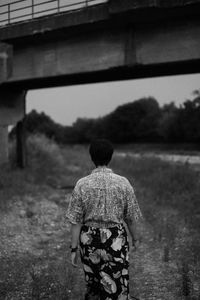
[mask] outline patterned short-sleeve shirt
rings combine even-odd
[[[125,222],[129,219],[133,219],[136,221],[142,217],[141,211],[138,204],[133,187],[126,178],[116,174],[110,169],[106,167],[99,167],[94,169],[91,174],[83,178],[78,181],[72,193],[66,215],[68,220],[72,223],[76,224],[79,223],[85,224],[89,223],[106,224],[112,224]]]

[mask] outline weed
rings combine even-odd
[[[163,261],[165,262],[169,262],[170,254],[170,250],[168,245],[166,245],[164,246],[164,250]]]
[[[189,267],[187,263],[185,262],[183,262],[182,265],[182,293],[184,296],[188,296],[191,295],[192,289],[192,284],[189,274]]]

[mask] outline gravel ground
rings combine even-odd
[[[34,194],[27,194],[20,197],[15,195],[10,203],[7,212],[1,212],[0,225],[0,234],[1,238],[0,249],[0,263],[1,267],[0,278],[0,300],[10,300],[49,299],[60,300],[69,299],[74,300],[83,299],[84,287],[84,281],[83,272],[80,264],[78,269],[74,269],[70,266],[69,259],[69,234],[70,228],[65,219],[65,213],[70,195],[70,191],[59,190],[47,188],[36,190]],[[179,224],[176,228],[177,235],[171,246],[164,236],[158,236],[152,226],[147,223],[145,228],[140,228],[143,232],[143,241],[136,252],[131,253],[130,258],[130,281],[131,295],[140,300],[177,300],[188,299],[199,300],[200,292],[198,283],[199,277],[199,266],[195,268],[190,268],[183,273],[183,267],[178,256],[181,248],[188,244],[191,237],[191,233],[184,223],[179,217],[178,212],[172,209],[166,210],[159,208],[154,213],[162,219],[171,220],[173,224],[177,222]],[[187,289],[187,284],[190,291],[190,298],[184,294],[183,289],[184,281]],[[185,231],[181,230],[185,227]]]

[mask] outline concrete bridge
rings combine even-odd
[[[57,86],[138,78],[167,75],[194,73],[200,71],[200,0],[110,0],[96,5],[88,5],[80,9],[55,14],[22,22],[15,23],[0,27],[0,137],[0,162],[7,161],[7,125],[18,123],[18,136],[19,164],[24,166],[23,146],[22,121],[25,114],[25,99],[26,91],[30,89]]]

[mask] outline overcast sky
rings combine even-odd
[[[57,122],[66,125],[71,125],[79,117],[95,118],[107,114],[113,110],[119,105],[136,100],[142,97],[152,96],[156,98],[160,105],[174,101],[178,106],[187,99],[192,99],[192,92],[197,89],[200,89],[200,74],[193,74],[193,75],[162,77],[157,78],[123,81],[105,83],[56,88],[37,90],[29,91],[27,95],[27,112],[29,112],[33,109],[35,109],[39,112],[43,111],[50,116]]]

